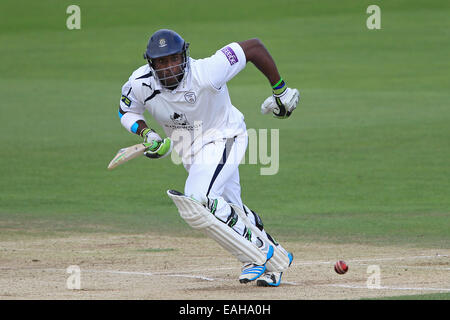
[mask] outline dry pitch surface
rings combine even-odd
[[[210,239],[145,235],[111,235],[100,233],[95,234],[73,234],[62,237],[39,239],[26,237],[13,241],[0,241],[0,299],[221,299],[261,299],[265,300],[292,299],[351,299],[427,293],[450,292],[450,251],[442,249],[425,249],[397,247],[378,247],[362,245],[339,245],[293,242],[283,244],[294,253],[294,263],[283,276],[283,284],[277,288],[258,288],[255,283],[241,284],[237,281],[240,271],[240,264],[230,255]],[[80,290],[71,290],[66,287],[70,275],[66,269],[73,264],[80,268]],[[367,285],[368,277],[374,274],[366,273],[372,264],[380,267],[380,287],[368,289]],[[350,265],[346,275],[337,275],[333,269],[334,261],[344,259]]]

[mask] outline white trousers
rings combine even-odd
[[[228,203],[234,204],[243,209],[243,203],[241,199],[241,191],[238,168],[241,161],[245,154],[248,143],[248,134],[244,133],[233,138],[220,140],[205,145],[196,155],[191,161],[190,165],[184,165],[189,174],[185,184],[184,194],[197,200],[209,206],[212,200],[217,200],[217,205],[214,214],[221,221],[228,223],[232,213],[232,209]],[[275,243],[287,256],[288,252],[281,245],[277,244],[273,238],[264,231],[261,219],[253,212],[247,212],[247,216],[252,224],[258,227],[266,238]],[[258,241],[248,230],[245,224],[241,219],[237,219],[237,223],[232,226],[233,230],[258,245]]]
[[[208,200],[217,199],[217,207],[214,215],[225,223],[231,212],[231,208],[227,203],[232,203],[242,207],[241,192],[238,167],[245,154],[248,143],[248,135],[244,133],[233,138],[218,140],[205,145],[191,160],[191,164],[185,166],[189,174],[185,184],[184,194],[193,198],[205,204],[208,204]],[[243,236],[246,228],[243,222],[238,220],[237,224],[233,226],[234,230]]]

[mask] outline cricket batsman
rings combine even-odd
[[[192,59],[189,54],[189,44],[178,34],[172,30],[162,29],[155,32],[149,39],[144,57],[148,62],[134,71],[123,86],[118,114],[122,125],[130,132],[139,135],[152,146],[144,153],[150,159],[164,158],[174,150],[179,155],[188,174],[183,193],[169,189],[168,194],[178,208],[181,217],[193,228],[202,230],[238,259],[243,264],[239,282],[246,283],[256,280],[258,286],[280,286],[282,273],[292,264],[293,255],[276,242],[265,230],[260,216],[244,204],[242,200],[238,166],[245,154],[248,142],[248,137],[243,115],[231,102],[226,83],[245,68],[247,62],[252,62],[267,78],[272,88],[272,93],[261,105],[262,114],[272,113],[276,119],[285,119],[291,116],[299,101],[299,90],[288,87],[281,77],[271,56],[259,38],[227,44],[209,57],[202,59]],[[164,139],[147,124],[143,114],[146,109],[164,131]]]

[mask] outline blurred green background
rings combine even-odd
[[[271,92],[266,78],[251,64],[228,84],[233,104],[244,113],[248,129],[280,129],[280,168],[275,176],[260,176],[261,165],[242,165],[240,171],[244,202],[262,216],[268,231],[280,239],[450,247],[450,59],[450,3],[446,1],[241,1],[86,1],[19,1],[2,0],[0,4],[0,91],[1,95],[0,158],[0,235],[7,237],[33,232],[42,235],[53,235],[60,231],[95,232],[160,232],[172,234],[196,234],[181,220],[175,207],[165,193],[168,188],[183,190],[187,174],[181,165],[175,166],[168,158],[160,160],[137,159],[112,171],[107,171],[106,166],[119,148],[140,142],[140,138],[127,132],[120,124],[117,111],[122,86],[134,70],[146,62],[141,58],[149,36],[159,28],[173,28],[191,43],[190,52],[193,58],[204,58],[228,43],[259,37],[269,50],[288,85],[299,89],[303,98],[291,119],[281,121],[260,114],[260,105]],[[66,9],[72,3],[81,7],[81,30],[68,30]],[[368,30],[366,9],[372,3],[381,7],[381,30]],[[148,123],[158,128],[147,113]]]

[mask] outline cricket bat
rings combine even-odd
[[[148,149],[153,146],[153,143],[140,143],[135,145],[127,147],[120,149],[111,161],[108,166],[108,169],[111,170],[120,165],[141,155]]]

